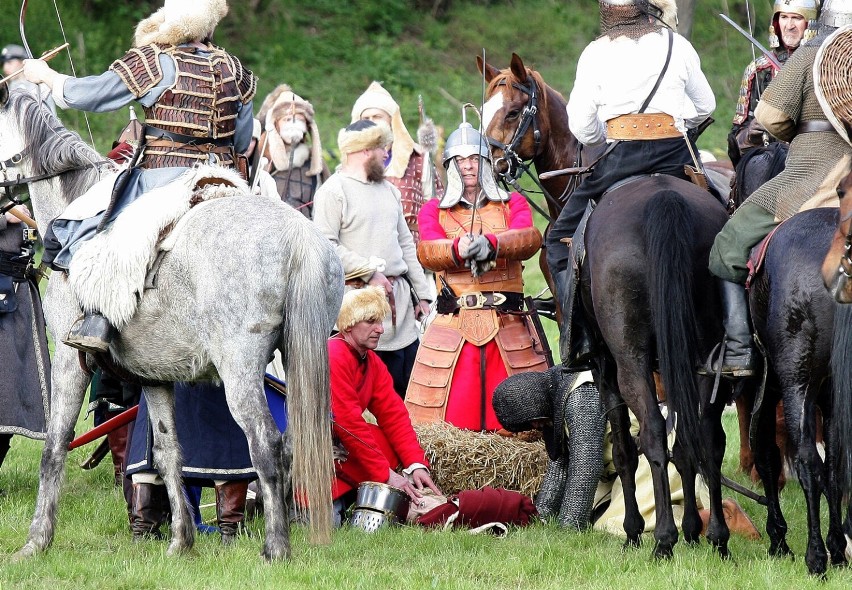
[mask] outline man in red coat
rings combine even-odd
[[[403,402],[394,389],[392,378],[385,365],[374,351],[383,332],[382,322],[391,311],[382,288],[367,287],[345,293],[337,322],[339,333],[328,340],[332,400],[333,431],[337,448],[335,463],[336,477],[332,491],[337,514],[349,505],[349,498],[363,481],[372,481],[385,483],[403,490],[414,500],[421,496],[420,491],[427,487],[437,494],[442,494],[431,478],[425,453],[419,443]],[[366,409],[375,417],[377,424],[368,424],[363,415]]]

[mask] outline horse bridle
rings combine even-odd
[[[69,172],[97,167],[109,163],[109,160],[103,160],[80,166],[76,166],[59,172],[54,172],[31,176],[22,176],[18,174],[13,178],[9,177],[10,169],[17,166],[23,159],[23,152],[18,152],[10,158],[6,160],[0,160],[0,176],[2,179],[0,186],[10,202],[8,205],[3,205],[0,209],[0,214],[4,213],[14,207],[22,204],[19,198],[20,191],[16,196],[14,189],[17,187],[25,186],[30,183],[49,179]]]
[[[524,172],[524,162],[516,152],[517,146],[526,134],[531,125],[533,129],[534,147],[533,158],[537,155],[541,144],[541,133],[538,126],[537,115],[539,109],[538,104],[538,88],[536,83],[533,79],[528,86],[512,81],[512,87],[524,93],[529,97],[521,113],[521,118],[509,144],[504,144],[491,137],[487,137],[489,144],[502,150],[504,155],[493,163],[496,169],[499,162],[504,161],[507,166],[507,171],[501,174],[504,178],[517,181]],[[507,86],[507,80],[503,79],[498,82],[497,86]]]

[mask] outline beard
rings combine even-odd
[[[385,172],[384,163],[377,157],[371,157],[365,164],[366,179],[372,183],[377,183],[381,181],[385,178]]]
[[[292,145],[299,143],[303,140],[307,132],[307,126],[305,122],[299,119],[294,120],[280,121],[276,124],[276,126],[278,133],[284,142],[285,144]]]

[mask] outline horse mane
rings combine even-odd
[[[78,134],[65,128],[56,116],[43,106],[37,98],[26,92],[12,92],[9,99],[9,108],[18,114],[17,119],[20,133],[25,140],[25,146],[22,155],[32,163],[32,176],[46,175],[61,176],[63,192],[69,202],[83,193],[92,185],[91,177],[93,173],[98,173],[98,163],[106,161],[101,155],[85,143]]]

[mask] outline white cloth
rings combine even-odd
[[[315,192],[313,220],[322,233],[332,242],[343,264],[344,274],[350,277],[356,269],[371,269],[371,257],[382,259],[385,263],[384,275],[394,278],[407,273],[419,298],[430,299],[429,285],[416,254],[416,248],[403,214],[399,191],[387,181],[376,183],[363,182],[338,170]],[[419,331],[414,320],[414,312],[408,283],[399,277],[393,285],[397,319],[397,326],[391,326],[391,317],[386,318],[384,324],[385,331],[380,340],[377,350],[384,351],[398,350],[411,344],[419,337]],[[360,277],[367,282],[374,271],[370,270]]]
[[[566,108],[569,118],[569,128],[579,141],[586,145],[598,144],[606,139],[605,121],[618,116],[637,113],[653,87],[664,65],[668,48],[668,33],[663,30],[645,35],[636,41],[623,36],[612,40],[604,36],[590,43],[581,54],[577,66],[575,83]],[[673,117],[679,130],[684,131],[695,127],[708,117],[715,108],[715,96],[700,66],[700,59],[689,41],[675,33],[671,59],[667,70],[645,113],[665,113]]]

